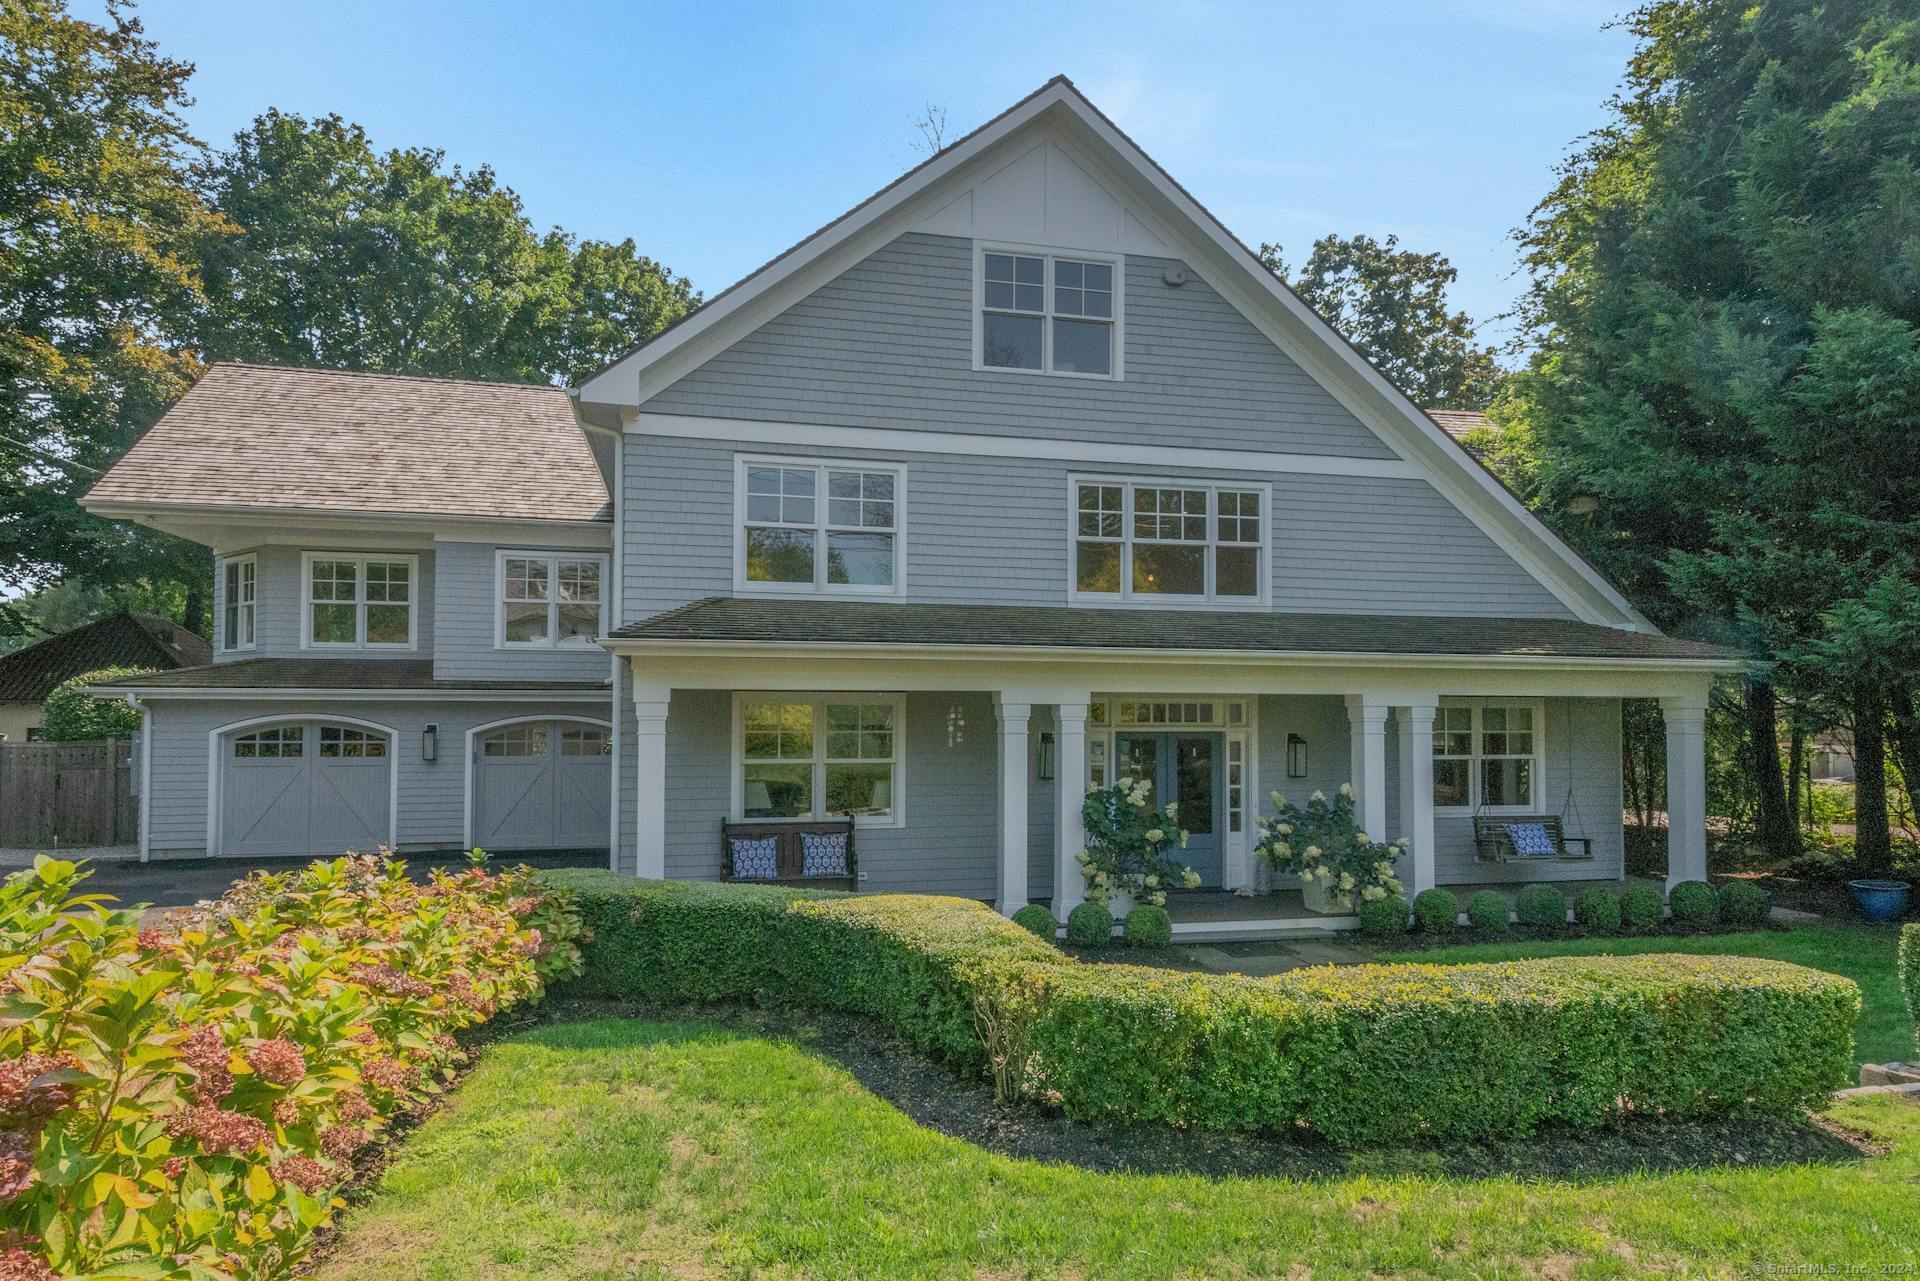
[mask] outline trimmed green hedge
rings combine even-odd
[[[590,931],[581,983],[589,993],[667,1001],[749,999],[852,1010],[873,1016],[923,1050],[969,1071],[999,1060],[1017,1091],[1091,1123],[1161,1122],[1229,1130],[1308,1128],[1342,1144],[1519,1136],[1546,1125],[1592,1128],[1631,1108],[1700,1116],[1753,1110],[1783,1115],[1820,1102],[1850,1078],[1858,990],[1850,981],[1781,962],[1705,957],[1564,958],[1495,965],[1318,967],[1265,980],[1076,961],[974,901],[909,895],[840,895],[759,887],[640,882],[604,873],[558,873],[546,879],[573,888]]]
[[[1898,952],[1899,970],[1907,1008],[1916,1025],[1916,1056],[1920,1058],[1920,924],[1909,924],[1902,927]]]

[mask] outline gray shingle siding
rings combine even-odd
[[[605,680],[611,660],[598,646],[555,649],[496,648],[496,559],[500,549],[568,552],[574,549],[544,549],[535,544],[501,545],[465,542],[445,542],[438,544],[435,555],[434,636],[433,660],[436,678],[447,680]]]
[[[907,464],[905,570],[908,602],[1060,605],[1068,603],[1068,475],[1078,473],[1164,475],[1166,470],[1101,463],[1094,448],[1083,462],[789,446],[770,448],[749,443],[631,435],[627,441],[622,535],[626,540],[625,623],[733,589],[735,455],[754,454],[895,461]],[[1561,602],[1423,480],[1289,473],[1197,472],[1186,468],[1181,475],[1272,484],[1273,607],[1293,611],[1568,618],[1572,615]]]
[[[1187,285],[1172,289],[1161,279],[1168,268],[1187,266],[1172,259],[1130,256],[1125,267],[1124,380],[1108,382],[972,370],[973,260],[971,240],[915,233],[902,236],[649,400],[643,407],[652,412],[795,422],[981,433],[1390,458],[1392,452],[1189,267]]]

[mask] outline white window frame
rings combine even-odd
[[[741,823],[820,821],[832,821],[825,811],[825,774],[829,759],[826,753],[826,706],[833,703],[886,704],[893,713],[892,814],[885,816],[853,816],[857,827],[898,828],[906,824],[906,729],[904,693],[848,691],[819,693],[808,691],[735,691],[733,695],[730,756],[730,820]],[[814,811],[811,815],[788,818],[747,818],[744,813],[744,757],[745,705],[756,702],[776,702],[811,705],[814,710],[814,754],[811,762]]]
[[[257,554],[242,554],[216,558],[216,607],[218,619],[219,650],[224,653],[252,651],[257,647],[259,574]],[[237,605],[238,611],[245,615],[248,638],[243,642],[237,641],[231,634],[227,619],[227,579],[230,568],[252,569],[251,578],[242,573],[242,586],[252,589]]]
[[[878,598],[899,596],[905,593],[908,491],[908,467],[905,463],[846,458],[762,455],[735,455],[735,474],[733,572],[735,592],[784,596],[841,595]],[[784,525],[792,529],[811,528],[815,536],[814,581],[810,584],[749,581],[746,566],[747,536],[748,518],[747,474],[752,467],[810,468],[816,472],[815,512],[813,526]],[[827,475],[829,471],[877,472],[891,475],[894,482],[894,524],[890,531],[871,529],[865,532],[890,532],[893,537],[893,581],[890,586],[828,583],[827,539],[830,532],[859,532],[832,525],[828,520]]]
[[[1124,381],[1124,331],[1125,255],[1111,252],[1004,242],[976,242],[973,268],[972,367],[975,371],[1098,381]],[[1100,374],[1052,369],[1052,333],[1055,310],[1055,261],[1060,259],[1106,265],[1113,269],[1112,373]],[[1042,317],[1042,364],[1037,370],[986,364],[984,360],[985,270],[987,253],[1043,258],[1045,265],[1043,275],[1044,309],[1041,313],[1022,312]],[[1098,319],[1068,315],[1065,319]]]
[[[418,554],[358,551],[302,551],[301,566],[301,648],[333,651],[356,650],[387,652],[411,652],[419,649],[419,614],[422,589]],[[312,564],[317,561],[348,561],[356,563],[355,640],[351,642],[317,642],[313,636]],[[367,641],[366,565],[370,562],[405,563],[408,567],[409,595],[408,602],[408,641],[403,644]],[[332,604],[343,604],[348,602],[326,602]]]
[[[1245,609],[1263,609],[1270,605],[1274,570],[1272,556],[1274,514],[1271,484],[1265,482],[1130,475],[1070,474],[1067,479],[1067,583],[1069,604],[1087,607]],[[1207,590],[1204,596],[1136,593],[1132,586],[1134,492],[1136,488],[1202,489],[1208,492],[1205,543],[1187,542],[1181,545],[1206,547]],[[1079,530],[1079,488],[1084,485],[1122,487],[1122,534],[1118,540],[1096,539],[1091,541],[1115,541],[1121,546],[1119,593],[1084,592],[1078,587],[1077,544],[1082,540]],[[1261,505],[1259,542],[1252,544],[1222,543],[1219,537],[1219,495],[1222,491],[1259,494]],[[1253,596],[1219,596],[1215,589],[1216,549],[1222,545],[1258,548],[1257,594]]]
[[[1546,764],[1547,754],[1547,725],[1545,700],[1537,697],[1490,697],[1441,698],[1439,705],[1446,708],[1467,707],[1472,709],[1471,752],[1469,768],[1469,803],[1458,806],[1433,806],[1436,816],[1458,817],[1476,814],[1501,815],[1545,814],[1544,800],[1548,795]],[[1533,718],[1533,753],[1528,757],[1488,757],[1483,753],[1484,711],[1489,707],[1526,708],[1531,710]],[[1482,765],[1486,759],[1527,759],[1531,762],[1532,802],[1526,805],[1482,805]]]
[[[495,557],[494,593],[494,648],[504,650],[577,650],[597,647],[597,638],[557,639],[559,601],[556,592],[559,562],[566,561],[598,563],[601,583],[597,630],[601,635],[607,631],[610,597],[613,590],[608,555],[590,552],[559,550],[498,548]],[[548,623],[545,639],[511,642],[506,636],[506,568],[508,560],[545,560],[548,571]]]

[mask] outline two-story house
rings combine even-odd
[[[1664,637],[1063,79],[1057,79],[571,390],[219,365],[94,488],[89,507],[203,541],[216,549],[217,661],[124,686],[145,710],[143,848],[149,856],[325,852],[384,841],[402,849],[607,847],[613,868],[643,877],[712,878],[722,873],[721,823],[854,815],[861,889],[948,892],[1015,907],[1045,897],[1060,915],[1080,897],[1081,793],[1123,774],[1151,779],[1194,835],[1186,855],[1209,887],[1254,888],[1254,829],[1271,793],[1355,785],[1368,831],[1408,837],[1410,885],[1616,877],[1622,872],[1620,699],[1659,697],[1668,722],[1673,878],[1705,874],[1703,711],[1721,653]],[[1591,841],[1593,858],[1481,862],[1476,817],[1551,814]]]

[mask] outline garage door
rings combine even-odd
[[[474,844],[488,850],[605,848],[607,844],[612,760],[608,730],[600,726],[558,721],[520,723],[479,734],[475,745],[472,830]]]
[[[228,855],[336,855],[348,850],[371,851],[390,839],[391,762],[389,736],[382,731],[309,720],[229,734],[224,741],[221,848]]]

